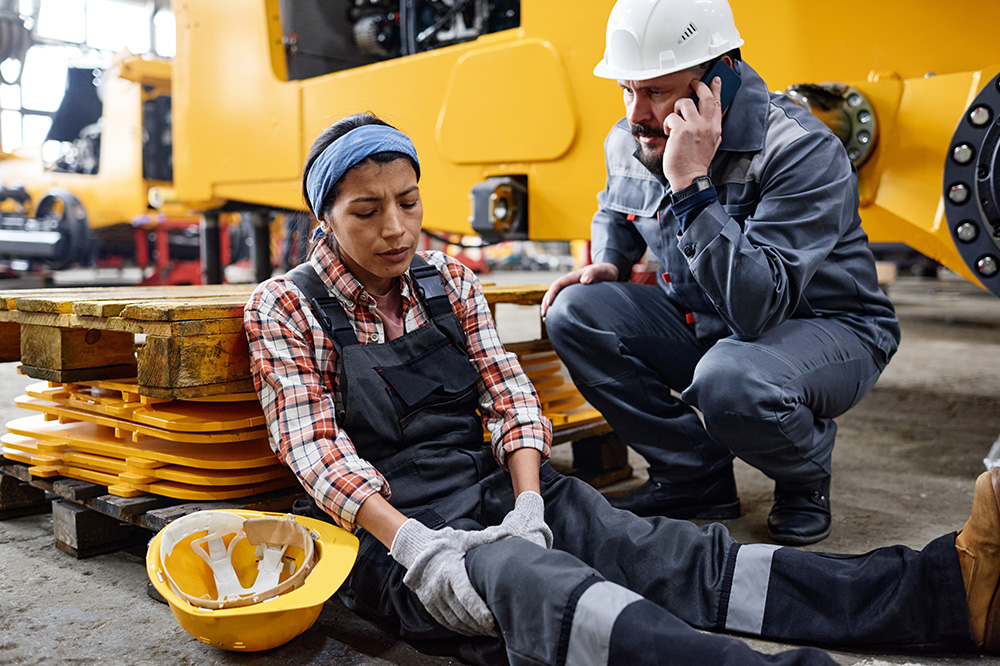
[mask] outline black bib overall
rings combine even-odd
[[[305,263],[288,274],[307,297],[334,344],[343,364],[340,376],[343,410],[337,414],[339,424],[349,435],[359,455],[373,464],[390,483],[391,504],[403,513],[433,528],[448,524],[457,528],[476,529],[499,522],[512,505],[512,490],[504,494],[504,502],[482,502],[481,482],[510,489],[509,476],[501,471],[484,439],[482,422],[478,412],[478,371],[470,364],[464,332],[448,301],[439,272],[417,255],[410,266],[417,294],[431,315],[428,324],[384,344],[361,345],[339,301],[329,295],[313,269]],[[339,594],[346,605],[362,614],[394,625],[405,638],[426,638],[455,636],[438,625],[401,581],[404,570],[389,557],[385,547],[363,529],[358,532],[361,543],[357,564]]]

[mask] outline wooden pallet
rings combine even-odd
[[[178,517],[197,511],[213,509],[245,509],[281,512],[290,511],[294,500],[304,496],[301,486],[294,486],[234,500],[189,502],[156,495],[121,497],[109,494],[106,486],[71,478],[40,478],[30,474],[28,465],[0,459],[3,464],[0,468],[0,519],[48,511],[53,512],[53,532],[56,547],[75,557],[81,558],[146,544],[153,534]]]
[[[153,398],[182,399],[254,391],[249,376],[249,355],[242,322],[243,308],[254,285],[210,285],[202,286],[140,288],[128,287],[93,289],[54,289],[24,292],[14,291],[0,292],[0,320],[6,327],[17,326],[20,343],[15,357],[9,348],[0,361],[20,360],[22,372],[31,377],[60,383],[68,382],[138,377],[139,393]]]
[[[131,287],[0,291],[0,361],[20,361],[24,375],[58,383],[137,377],[140,395],[163,399],[186,399],[254,391],[250,377],[248,345],[243,330],[243,310],[254,284],[169,287]],[[544,287],[489,287],[484,287],[491,307],[499,303],[538,304],[544,294]],[[530,349],[551,349],[545,342]]]
[[[155,421],[166,418],[179,431],[184,418],[193,418],[174,402],[254,400],[247,343],[243,328],[243,307],[255,285],[209,285],[174,287],[129,287],[0,291],[0,361],[21,361],[21,373],[50,383],[34,386],[20,401],[24,407],[63,423],[90,422],[140,444],[153,438],[234,437],[238,440],[260,436],[261,423],[256,414],[244,415],[240,428],[203,431],[200,425],[188,433],[164,433]],[[234,500],[192,502],[144,492],[128,493],[130,497],[111,494],[104,478],[75,473],[75,458],[96,453],[78,450],[72,458],[48,451],[52,459],[43,477],[37,464],[0,459],[0,518],[52,509],[58,548],[79,557],[122,548],[135,541],[136,529],[157,531],[177,516],[208,508],[242,508],[285,511],[302,492],[297,486]],[[541,339],[507,345],[508,350],[518,355],[536,386],[546,415],[554,422],[553,444],[572,443],[578,474],[598,486],[631,476],[624,444],[614,436],[600,414],[583,403],[546,338],[543,325]],[[500,303],[537,306],[546,290],[544,286],[483,286],[491,311]]]

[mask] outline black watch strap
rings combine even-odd
[[[670,194],[671,205],[676,204],[693,195],[699,192],[707,189],[713,185],[711,179],[707,176],[701,176],[694,179],[690,185],[677,192],[674,192]]]

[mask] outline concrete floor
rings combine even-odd
[[[901,543],[918,548],[939,535],[960,527],[968,516],[974,479],[984,468],[982,460],[1000,432],[1000,301],[952,275],[937,281],[903,277],[888,289],[901,319],[903,342],[897,355],[872,393],[840,420],[832,492],[834,531],[830,538],[810,549],[834,552],[862,552],[881,545]],[[284,664],[451,664],[452,660],[422,654],[346,611],[335,599],[331,600],[312,629],[283,647],[261,654],[227,654],[197,642],[178,627],[166,607],[147,598],[142,553],[121,552],[78,561],[54,548],[50,515],[0,521],[0,664],[234,664],[260,666]],[[739,463],[737,471],[744,516],[726,523],[735,537],[744,541],[767,541],[765,522],[773,487],[759,472]],[[844,666],[887,664],[941,665],[1000,664],[1000,660],[971,656],[938,657],[830,652]],[[502,307],[497,316],[505,340],[529,339],[537,334],[537,314],[529,308]],[[12,404],[29,380],[16,374],[15,364],[0,365],[0,422],[23,415]],[[486,280],[509,283],[545,283],[553,275],[493,273]],[[774,653],[788,646],[750,640],[755,649]],[[554,465],[569,465],[568,447],[556,447]],[[633,455],[636,476],[620,487],[643,481],[642,461]]]

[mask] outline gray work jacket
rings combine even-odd
[[[743,83],[723,121],[721,143],[708,171],[719,197],[698,213],[683,233],[670,208],[670,189],[665,179],[650,172],[634,156],[636,145],[624,118],[613,127],[605,141],[607,185],[598,196],[599,209],[592,220],[592,261],[614,263],[625,281],[648,247],[662,265],[657,282],[675,303],[692,314],[696,335],[711,342],[731,335],[750,340],[792,318],[835,318],[851,327],[869,345],[878,363],[885,364],[898,346],[899,326],[891,303],[878,286],[874,261],[860,223],[856,175],[841,143],[815,116],[783,95],[769,93],[763,80],[746,63],[737,63]]]

